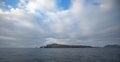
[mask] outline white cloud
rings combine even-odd
[[[25,9],[29,11],[35,13],[33,12],[39,11],[44,12],[48,11],[52,11],[56,9],[56,3],[55,2],[57,1],[53,0],[29,0],[27,4],[26,1],[22,1],[21,0],[20,5],[21,3],[20,8],[21,6],[26,8]],[[49,5],[48,6],[48,4],[49,4]],[[22,6],[22,5],[23,5],[24,6]]]
[[[23,26],[24,27],[33,28],[34,26],[31,21],[32,20],[32,16],[31,16],[27,13],[21,9],[15,8],[17,9],[11,8],[11,10],[9,11],[4,11],[6,12],[2,11],[0,12],[2,15],[3,17],[4,15],[3,19],[7,19],[4,21],[9,22],[11,22],[16,25],[18,25],[22,27]],[[28,15],[29,15],[29,16],[28,17]]]
[[[59,11],[57,12],[47,12],[47,15],[49,19],[49,21],[51,24],[50,25],[50,29],[54,32],[59,33],[57,34],[61,33],[64,33],[65,30],[69,28],[69,27],[72,23],[72,21],[70,17],[69,18],[70,14],[69,16],[69,11]]]
[[[81,14],[84,8],[83,6],[84,0],[76,0],[72,1],[72,4],[70,8],[70,11],[72,15],[78,17],[79,14]]]
[[[50,38],[46,38],[46,42],[45,40],[44,44],[49,44],[56,43],[63,44],[67,44],[66,41],[67,41],[68,43],[69,39],[62,39]]]
[[[114,5],[115,1],[111,0],[104,0],[100,3],[102,3],[100,6],[101,10],[106,11],[110,10],[114,8]]]

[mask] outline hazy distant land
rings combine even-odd
[[[96,47],[83,45],[68,45],[62,44],[52,43],[54,44],[49,44],[45,46],[41,46],[40,48],[102,48],[102,47]],[[120,48],[120,45],[107,45],[103,47],[103,48]]]

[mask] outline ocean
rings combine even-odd
[[[0,48],[0,62],[120,62],[120,48]]]

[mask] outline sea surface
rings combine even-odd
[[[118,48],[0,48],[0,62],[120,62],[120,49]]]

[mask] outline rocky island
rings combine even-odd
[[[53,43],[55,44],[49,44],[45,46],[39,47],[42,48],[94,48],[92,46],[88,46],[78,45],[69,45],[59,44]]]

